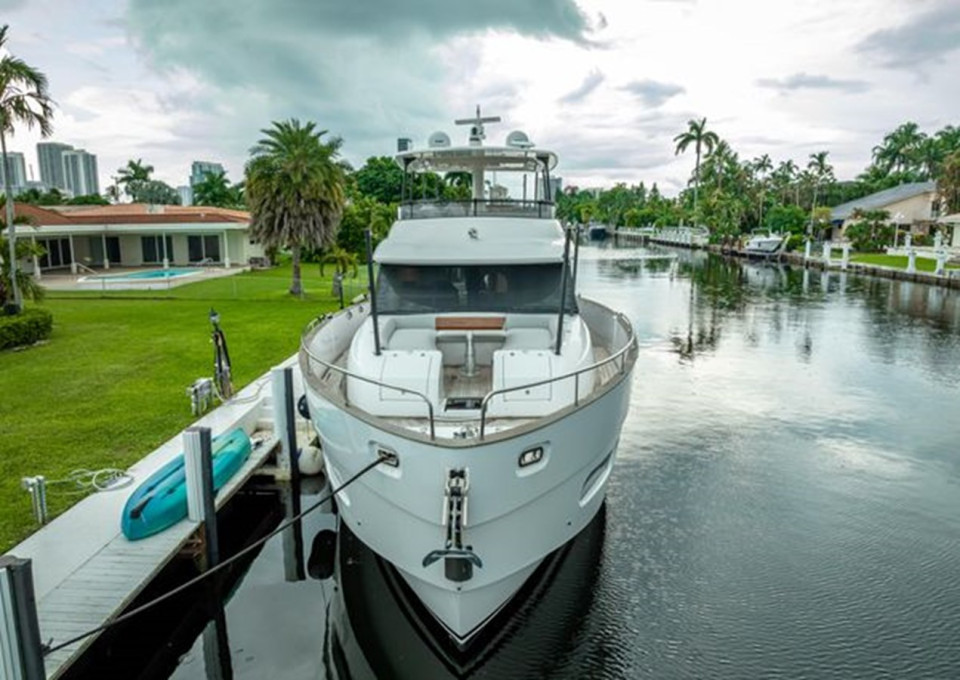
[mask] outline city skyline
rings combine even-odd
[[[368,157],[393,154],[397,137],[408,137],[419,147],[434,130],[445,130],[457,141],[452,119],[468,115],[478,103],[505,123],[488,128],[489,141],[501,141],[511,129],[524,129],[539,146],[556,150],[569,185],[608,186],[618,181],[657,183],[673,196],[690,178],[693,158],[675,155],[673,139],[691,119],[707,117],[708,125],[746,159],[764,154],[805,165],[810,153],[827,149],[839,179],[852,179],[868,165],[873,147],[901,123],[912,119],[928,134],[957,121],[960,93],[952,84],[960,62],[960,4],[947,0],[840,0],[827,4],[803,0],[702,2],[697,0],[533,0],[523,3],[489,0],[482,9],[424,0],[399,15],[381,0],[360,2],[349,12],[336,2],[291,0],[283,13],[255,0],[210,0],[199,14],[188,0],[173,0],[161,7],[144,0],[104,0],[47,11],[54,0],[4,0],[4,21],[10,23],[10,49],[48,75],[57,110],[55,139],[68,139],[99,155],[101,185],[131,158],[156,166],[156,177],[175,187],[183,183],[193,158],[218,158],[232,181],[240,181],[250,148],[270,121],[294,117],[311,120],[344,139],[343,154],[356,168]],[[10,148],[27,151],[37,140],[35,133],[17,131]]]

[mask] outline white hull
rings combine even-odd
[[[509,600],[546,555],[569,541],[587,525],[601,505],[629,401],[629,373],[597,398],[557,419],[546,418],[542,427],[517,433],[515,437],[457,448],[413,440],[379,429],[308,390],[310,411],[324,448],[325,462],[332,484],[337,485],[374,460],[378,444],[396,452],[401,462],[398,468],[381,465],[339,494],[340,516],[365,544],[395,565],[421,600],[456,637],[466,639]],[[446,530],[442,523],[447,470],[465,468],[469,475],[469,511],[463,540],[483,562],[468,581],[456,582],[445,577],[443,559],[425,567],[422,562],[430,552],[444,547]],[[520,454],[532,446],[544,446],[544,461],[524,469],[517,466]]]
[[[766,256],[775,254],[781,249],[786,237],[782,236],[756,236],[749,239],[744,246],[744,253],[749,255]]]

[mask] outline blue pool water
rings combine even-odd
[[[161,269],[140,271],[111,275],[104,275],[95,277],[99,279],[120,280],[164,279],[189,275],[202,271],[198,268],[170,268],[165,270]]]

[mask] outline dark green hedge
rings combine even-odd
[[[0,315],[0,350],[20,346],[29,345],[46,338],[50,335],[52,328],[52,315],[48,310],[39,308],[29,308],[24,310],[19,314],[10,316]]]

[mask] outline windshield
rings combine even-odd
[[[398,265],[381,265],[377,284],[377,310],[384,314],[441,312],[556,313],[559,308],[562,267],[560,263],[555,264],[444,266]],[[565,308],[569,314],[577,311],[572,279],[569,275]]]

